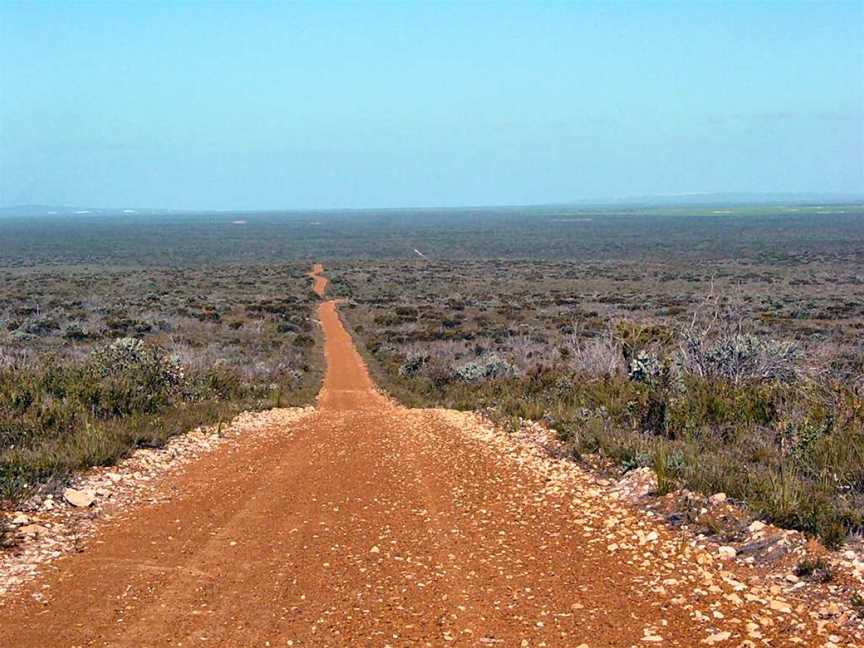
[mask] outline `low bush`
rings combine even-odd
[[[413,352],[415,353],[409,353],[408,355],[399,367],[398,372],[400,376],[407,377],[411,377],[417,375],[420,370],[427,364],[430,358],[429,354]]]
[[[510,378],[514,376],[518,373],[518,369],[512,364],[501,358],[498,355],[492,354],[477,361],[471,361],[457,367],[452,371],[455,379],[463,382],[472,383],[491,379],[502,378]]]
[[[737,383],[745,380],[754,379],[776,380],[788,382],[796,377],[796,366],[799,356],[799,347],[793,342],[759,338],[753,335],[736,333],[711,340],[704,336],[689,334],[685,337],[684,344],[683,361],[689,372],[699,376],[721,378]]]

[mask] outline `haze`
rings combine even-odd
[[[0,205],[34,204],[211,209],[307,208],[552,203],[582,198],[708,192],[864,193],[864,3],[664,3],[566,4],[384,4],[338,5],[269,3],[13,4],[0,4]]]

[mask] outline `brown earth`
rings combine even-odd
[[[313,289],[319,296],[323,297],[325,294],[327,286],[329,282],[328,278],[322,274],[324,271],[323,265],[319,263],[313,265],[312,271],[308,274],[313,280]]]
[[[337,303],[328,300],[318,310],[326,341],[327,372],[316,412],[257,444],[206,454],[181,475],[168,477],[159,487],[171,500],[139,509],[118,522],[107,524],[84,551],[57,560],[46,574],[6,599],[0,611],[0,646],[564,646],[833,645],[838,628],[795,601],[758,583],[758,573],[733,563],[719,561],[650,518],[619,503],[577,468],[551,468],[542,459],[523,454],[458,412],[402,409],[377,391],[337,312]],[[315,288],[323,294],[326,284],[316,265]]]

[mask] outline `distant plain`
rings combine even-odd
[[[51,214],[46,208],[41,215],[17,215],[8,209],[0,219],[0,267],[32,267],[52,265],[153,266],[364,258],[408,258],[416,255],[415,249],[434,259],[484,259],[501,258],[575,260],[644,259],[754,259],[781,263],[818,258],[860,262],[864,254],[864,204],[734,204],[702,204],[665,207],[653,205],[508,207],[493,208],[256,212],[103,212]]]

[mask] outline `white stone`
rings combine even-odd
[[[792,612],[791,606],[787,602],[776,599],[772,599],[769,603],[769,609],[773,610],[788,614]]]
[[[42,535],[49,530],[45,527],[37,524],[32,524],[21,527],[19,530],[19,532],[25,535],[31,536],[35,536]]]
[[[722,557],[729,558],[733,558],[737,555],[737,551],[734,547],[728,546],[722,546],[718,548],[718,554]]]
[[[767,525],[763,521],[756,520],[749,525],[748,530],[751,533],[757,533],[765,529]]]
[[[81,508],[86,508],[92,505],[95,500],[95,494],[89,491],[67,488],[63,494],[66,501],[73,506]]]
[[[16,526],[20,526],[29,524],[30,520],[29,516],[22,512],[16,512],[11,520],[11,524]]]

